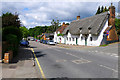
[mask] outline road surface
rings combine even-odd
[[[38,72],[40,72],[40,76],[42,77],[49,78],[82,78],[118,78],[118,57],[108,55],[104,54],[104,50],[103,53],[89,51],[90,50],[77,50],[61,48],[56,46],[43,44],[38,42],[32,41],[30,41],[30,45],[31,49],[33,49],[34,52],[36,57],[38,57],[35,59],[39,61],[36,61],[36,67],[38,68]],[[95,47],[95,49],[94,51],[97,49]],[[101,50],[102,52],[102,47]]]

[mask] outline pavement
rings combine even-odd
[[[111,53],[112,50],[116,54],[118,51],[112,49],[112,44],[110,50],[109,47],[103,47],[106,49],[103,49],[95,47],[85,47],[83,46],[75,48],[77,49],[69,48],[62,48],[58,46],[55,45],[55,46],[43,44],[38,42],[30,41],[30,46],[32,47],[37,58],[36,59],[38,60],[36,64],[37,66],[35,67],[39,69],[38,71],[39,73],[44,75],[46,79],[47,78],[118,78],[118,57],[111,56],[109,55],[104,55],[108,52]],[[115,47],[114,49],[118,48],[117,44],[115,44],[114,47]],[[89,50],[94,50],[92,51],[98,50],[95,52],[89,52]],[[104,52],[105,54],[101,54],[100,51]]]
[[[71,45],[61,44],[57,44],[58,47],[69,49],[73,49],[79,51],[90,52],[88,53],[95,54],[100,54],[107,55],[111,56],[118,57],[119,53],[119,50],[120,42],[115,42],[117,43],[113,43],[106,45],[108,46],[87,46],[75,45]]]
[[[36,69],[37,68],[33,66],[33,56],[31,51],[30,48],[22,47],[20,47],[18,53],[18,54],[13,60],[10,64],[0,63],[0,66],[2,66],[2,78],[8,78],[8,79],[9,80],[9,78],[36,78],[40,78],[39,74]]]

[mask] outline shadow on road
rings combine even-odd
[[[37,52],[33,52],[35,53],[37,58],[42,57],[43,57],[47,54],[43,54],[42,51],[35,51]]]
[[[32,51],[29,49],[28,48],[30,47],[20,46],[18,52],[17,56],[14,57],[10,63],[11,64],[17,63],[17,62],[25,60],[30,60],[32,57]]]

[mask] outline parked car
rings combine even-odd
[[[43,39],[41,39],[40,42],[41,44],[43,41]]]
[[[30,41],[34,41],[34,38],[30,38]]]
[[[29,44],[30,43],[26,40],[21,40],[20,43],[21,46],[28,46]]]
[[[48,41],[47,40],[43,40],[43,44],[47,44]]]
[[[50,45],[55,45],[55,42],[52,40],[50,40],[46,43]]]

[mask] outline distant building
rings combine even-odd
[[[98,46],[100,45],[107,44],[109,43],[118,41],[118,37],[115,27],[115,8],[111,3],[111,6],[109,8],[109,13],[107,12],[102,13],[94,16],[82,19],[80,19],[80,16],[77,16],[77,20],[72,21],[69,26],[64,29],[64,31],[62,31],[62,34],[65,36],[62,36],[62,40],[63,39],[61,43],[67,44],[78,45],[94,46]],[[56,38],[55,40],[56,37],[55,34],[56,36],[56,32],[55,31],[54,38],[55,43],[56,42]]]
[[[42,33],[42,35],[40,37],[44,40],[53,40],[54,36],[54,34],[52,33]]]

